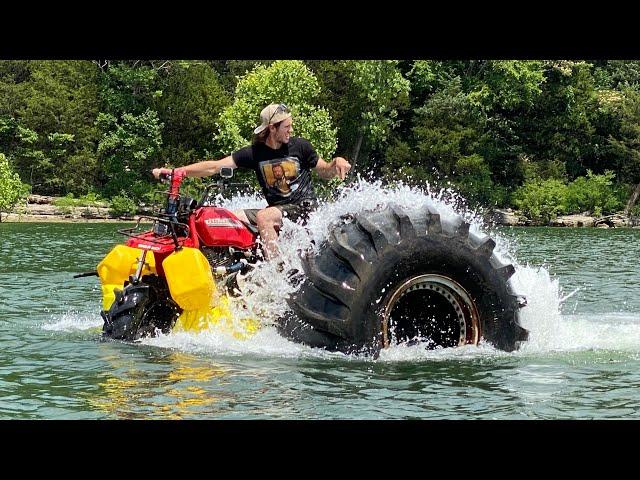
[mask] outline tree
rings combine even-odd
[[[21,182],[18,174],[13,171],[9,164],[8,160],[4,154],[0,153],[0,212],[10,212],[20,199],[25,197],[29,191],[29,186]]]
[[[618,166],[618,171],[621,178],[627,182],[636,184],[626,204],[624,211],[627,215],[631,212],[637,201],[640,196],[640,92],[633,89],[625,89],[623,99],[619,107],[621,120],[620,137],[616,138],[612,136],[609,139],[609,143],[620,158],[620,163]]]
[[[482,137],[485,118],[481,111],[472,105],[468,95],[462,91],[460,78],[456,77],[443,88],[432,94],[422,107],[415,109],[414,123],[408,143],[395,139],[392,145],[387,151],[387,161],[382,171],[389,178],[402,178],[410,183],[425,181],[431,181],[437,183],[451,182],[473,203],[481,202],[494,203],[495,188],[491,179],[491,170],[482,156],[477,153],[479,144]]]
[[[160,87],[160,70],[154,62],[126,61],[116,61],[109,64],[101,71],[100,82],[100,96],[103,103],[102,112],[107,112],[117,117],[127,113],[139,115],[146,111],[151,105],[155,99],[163,96]]]
[[[213,137],[216,127],[216,123],[223,109],[230,104],[230,98],[219,83],[218,75],[212,67],[204,62],[176,62],[168,72],[162,84],[162,94],[156,101],[159,119],[164,124],[162,158],[163,162],[175,166],[190,163],[205,156],[216,156],[220,153],[213,143]]]
[[[218,74],[220,83],[227,95],[232,96],[235,91],[238,81],[258,65],[263,65],[268,67],[274,61],[266,60],[217,60],[208,62],[217,73]]]
[[[5,126],[2,144],[4,151],[12,160],[22,178],[31,182],[35,190],[44,193],[78,192],[86,193],[95,183],[97,167],[95,149],[98,135],[94,123],[99,109],[98,86],[99,69],[89,61],[27,61],[23,62],[0,62],[0,122]]]
[[[159,164],[159,157],[162,144],[162,133],[163,125],[155,108],[157,100],[163,96],[161,78],[171,66],[171,62],[149,61],[120,61],[107,64],[101,73],[100,94],[103,105],[95,123],[100,135],[97,152],[102,168],[100,174],[106,196],[120,195],[141,200],[152,188],[150,173],[151,168]]]
[[[159,120],[155,111],[149,109],[139,115],[127,113],[123,114],[120,120],[113,115],[101,113],[98,117],[97,123],[100,129],[105,132],[104,136],[98,146],[97,152],[103,163],[107,181],[104,192],[109,196],[120,194],[140,199],[151,189],[149,174],[145,180],[144,173],[149,173],[153,165],[157,163],[157,156],[162,144],[161,132],[162,124]]]
[[[591,71],[591,65],[586,62],[562,61],[550,61],[545,64],[545,81],[542,87],[542,92],[535,103],[521,119],[518,130],[525,147],[525,151],[533,161],[556,160],[565,164],[568,177],[572,179],[585,174],[596,154],[596,146],[599,140],[595,134],[594,115],[598,107],[598,100]]]
[[[341,111],[339,126],[342,140],[342,148],[349,152],[351,164],[354,172],[364,144],[368,144],[369,150],[386,146],[389,134],[398,124],[398,110],[408,107],[409,99],[410,83],[400,72],[397,61],[388,60],[362,61],[348,60],[337,62],[333,69],[324,65],[325,79],[325,92],[335,95],[339,102],[338,106]]]
[[[615,212],[621,205],[613,185],[614,174],[611,170],[599,175],[594,174],[590,169],[585,177],[579,177],[569,184],[567,190],[567,209],[568,213],[575,213],[587,211],[597,216],[604,214],[609,214]]]
[[[224,152],[229,153],[248,144],[251,140],[254,129],[259,122],[259,112],[270,103],[285,103],[291,111],[295,121],[294,128],[295,134],[307,138],[314,146],[319,155],[324,158],[330,158],[336,150],[336,130],[326,109],[316,104],[320,89],[317,79],[309,69],[300,61],[277,61],[269,66],[259,65],[239,80],[236,88],[234,102],[222,112],[215,138]]]
[[[592,62],[594,66],[594,71],[593,75],[598,89],[609,90],[623,90],[626,88],[640,89],[640,61],[616,60],[597,60]]]
[[[535,221],[547,223],[556,216],[567,212],[567,185],[560,180],[556,179],[541,180],[536,179],[531,181],[526,182],[514,192],[513,198],[515,206],[531,219]]]

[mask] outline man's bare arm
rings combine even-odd
[[[187,177],[203,177],[217,174],[222,167],[228,167],[237,168],[237,166],[231,155],[219,160],[207,160],[195,163],[179,168]],[[162,169],[157,168],[152,170],[153,175],[158,179]]]

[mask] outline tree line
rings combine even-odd
[[[619,212],[638,214],[637,200],[640,190],[640,62],[614,60],[468,60],[438,61],[428,60],[188,61],[169,60],[121,61],[2,60],[0,70],[0,211],[26,192],[59,196],[111,199],[126,209],[149,200],[157,186],[148,172],[161,165],[181,166],[201,159],[217,159],[250,142],[261,109],[270,102],[287,103],[294,116],[294,134],[307,137],[325,159],[339,154],[349,159],[355,175],[417,185],[428,183],[458,192],[473,206],[518,208],[533,218],[548,219],[559,214],[587,211],[598,214]]]

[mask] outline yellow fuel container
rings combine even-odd
[[[172,298],[183,310],[196,310],[210,308],[216,288],[210,265],[205,257],[197,248],[184,247],[165,258],[162,264]]]
[[[122,289],[125,281],[130,275],[134,274],[137,268],[137,261],[141,254],[142,250],[124,245],[116,245],[97,266],[97,270],[101,283],[103,299],[103,309],[108,310],[115,300],[114,291],[115,288]],[[148,252],[145,258],[145,264],[142,271],[143,276],[144,274],[156,274],[155,259],[152,252]]]

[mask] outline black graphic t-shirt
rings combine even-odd
[[[269,205],[274,205],[298,203],[305,199],[315,199],[315,194],[311,180],[311,169],[317,165],[318,156],[310,142],[302,137],[291,137],[288,144],[284,144],[278,149],[273,149],[263,143],[257,143],[234,152],[232,158],[238,167],[252,169],[256,172],[257,177]]]

